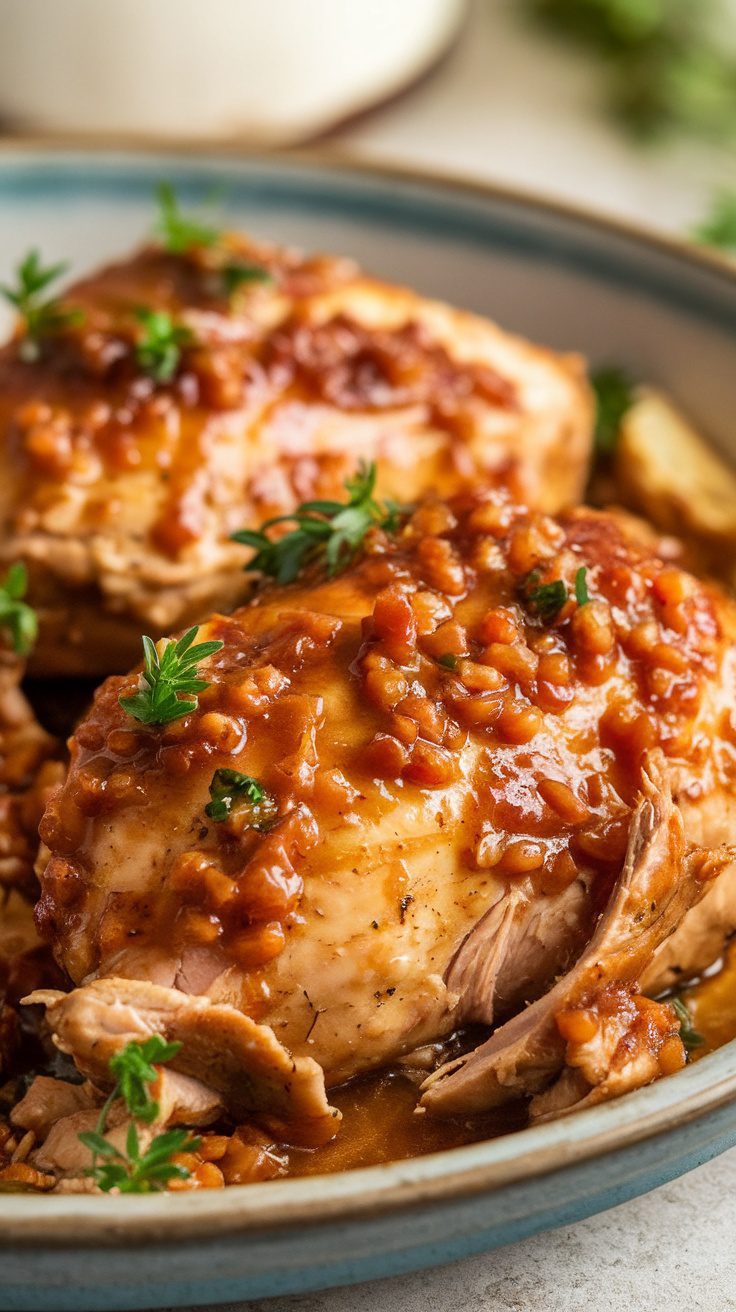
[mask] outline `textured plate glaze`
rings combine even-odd
[[[596,361],[615,361],[664,386],[726,451],[734,451],[736,274],[722,261],[597,218],[525,197],[456,182],[295,158],[242,161],[233,155],[119,154],[11,148],[0,154],[0,281],[31,244],[51,259],[70,257],[79,269],[124,250],[150,225],[152,187],[167,177],[189,202],[219,193],[227,218],[263,236],[354,255],[372,270],[481,312],[550,346],[581,350]],[[118,1198],[0,1196],[0,1308],[18,1310],[150,1308],[301,1291],[416,1269],[492,1248],[547,1227],[565,1224],[644,1192],[736,1144],[736,1042],[672,1077],[613,1103],[490,1142],[405,1162],[327,1177],[282,1181],[209,1193]]]

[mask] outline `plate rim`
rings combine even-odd
[[[280,1233],[298,1226],[321,1231],[325,1225],[386,1217],[403,1210],[428,1209],[502,1191],[506,1187],[541,1179],[662,1137],[670,1139],[684,1127],[734,1103],[736,1096],[736,1039],[675,1074],[619,1098],[547,1123],[438,1153],[346,1171],[230,1187],[224,1190],[100,1198],[96,1195],[0,1195],[0,1248],[37,1248],[39,1235],[30,1225],[42,1219],[45,1248],[94,1248],[109,1240],[117,1246],[152,1246],[161,1242]]]
[[[568,200],[536,189],[477,178],[461,170],[413,165],[372,152],[364,154],[339,146],[257,149],[219,138],[188,143],[155,136],[143,139],[122,134],[103,139],[84,134],[30,136],[21,134],[0,140],[0,168],[13,157],[33,159],[88,156],[113,168],[119,155],[144,159],[167,156],[195,166],[199,162],[228,162],[248,167],[288,165],[332,172],[340,176],[354,173],[364,179],[432,186],[446,192],[520,206],[545,216],[561,218],[598,231],[601,235],[623,239],[687,263],[699,271],[715,274],[736,290],[736,260],[720,250],[665,231],[641,221],[610,214],[592,204]]]
[[[319,1228],[339,1220],[352,1221],[494,1193],[510,1185],[538,1179],[675,1132],[736,1101],[736,1038],[674,1076],[609,1102],[542,1126],[532,1127],[501,1137],[416,1158],[347,1171],[231,1187],[225,1190],[102,1199],[88,1195],[0,1195],[0,1247],[38,1247],[39,1235],[32,1223],[42,1221],[45,1248],[93,1248],[106,1240],[122,1246],[270,1231],[280,1232],[298,1225]],[[721,253],[640,223],[536,191],[477,179],[452,170],[417,167],[335,148],[258,151],[220,140],[187,143],[124,137],[103,140],[78,135],[58,137],[15,137],[0,143],[0,171],[8,161],[89,157],[114,171],[117,155],[144,162],[163,156],[196,166],[197,162],[230,163],[246,168],[289,166],[387,183],[426,185],[445,193],[448,204],[462,196],[520,207],[543,218],[572,221],[604,238],[619,238],[650,253],[663,254],[713,276],[736,291],[736,263]]]

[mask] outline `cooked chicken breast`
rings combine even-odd
[[[468,1023],[521,1029],[543,1052],[515,1049],[513,1094],[544,1091],[566,1060],[555,1026],[555,1012],[585,1005],[591,988],[634,986],[653,952],[702,896],[705,882],[731,859],[720,847],[734,829],[734,606],[720,592],[659,557],[630,519],[581,509],[556,519],[516,509],[502,490],[423,504],[395,533],[372,529],[359,560],[336,578],[325,578],[317,565],[293,586],[264,588],[247,607],[203,624],[198,637],[224,644],[202,664],[198,709],[164,726],[141,724],[120,706],[139,686],[139,673],[106,681],[72,739],[70,777],[47,809],[41,832],[51,854],[43,873],[38,922],[77,989],[45,999],[58,1041],[88,1075],[103,1080],[111,1044],[133,1033],[191,1034],[173,1065],[231,1099],[234,1067],[242,1068],[238,1110],[273,1111],[273,1081],[284,1083],[276,1114],[300,1117],[283,1052],[294,1075],[305,1060],[310,1106],[326,1111],[312,1078],[317,1065],[328,1087],[448,1036]],[[427,1109],[442,1114],[494,1104],[502,1075],[483,1047],[461,1063],[474,1077],[464,1098],[461,1071],[436,1075],[424,1094]],[[204,1042],[208,1019],[235,1032],[247,1016],[253,1054],[233,1038],[220,1057]],[[213,808],[224,769],[239,771],[249,786]],[[522,1010],[572,970],[541,1013]]]
[[[431,489],[447,495],[483,477],[508,481],[524,501],[553,511],[580,499],[586,476],[593,420],[589,390],[578,357],[558,356],[505,333],[491,323],[366,276],[350,261],[323,257],[306,259],[291,251],[224,236],[214,248],[195,245],[176,255],[154,245],[70,289],[64,310],[81,316],[41,339],[29,361],[28,340],[19,336],[0,352],[0,434],[4,473],[0,496],[1,560],[25,560],[30,573],[30,600],[40,611],[41,633],[32,661],[36,673],[106,675],[134,663],[141,631],[158,635],[230,607],[244,597],[243,569],[251,553],[229,539],[235,529],[253,527],[311,497],[334,497],[361,459],[380,461],[379,494],[410,502]],[[168,319],[146,320],[146,311],[162,312]]]

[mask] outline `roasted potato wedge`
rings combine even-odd
[[[664,396],[654,390],[642,389],[623,419],[615,457],[615,472],[619,498],[647,516],[660,531],[681,536],[701,566],[736,581],[736,473]]]

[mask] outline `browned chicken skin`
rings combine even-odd
[[[264,589],[249,606],[204,624],[199,636],[224,642],[201,671],[210,683],[195,712],[164,727],[142,726],[124,713],[117,698],[137,687],[138,675],[108,679],[72,740],[70,775],[41,824],[50,857],[43,873],[38,922],[77,987],[67,998],[46,996],[57,1037],[86,1073],[103,1079],[111,1034],[187,1031],[196,1056],[178,1067],[229,1097],[232,1064],[241,1061],[247,1104],[260,1115],[274,1106],[234,1043],[216,1076],[208,1067],[207,1026],[249,1018],[257,1068],[283,1084],[279,1116],[303,1116],[283,1061],[321,1067],[328,1087],[446,1036],[469,1022],[497,1025],[543,994],[565,970],[576,985],[558,987],[560,1009],[587,1005],[593,985],[634,985],[658,943],[674,930],[730,855],[719,850],[734,829],[734,607],[720,592],[658,557],[629,520],[581,509],[556,520],[515,509],[502,491],[421,505],[394,537],[373,529],[359,562],[331,581],[315,570],[294,586]],[[218,823],[203,811],[215,769],[235,768],[258,780],[273,803],[265,825],[245,806]],[[544,1091],[565,1060],[548,1014],[542,1078],[516,1078],[515,1092]],[[627,952],[623,920],[642,896],[648,898],[636,951]],[[470,1108],[492,1104],[499,1072],[475,1080]],[[546,614],[536,588],[563,581],[568,599]],[[427,1087],[427,1106],[443,1113],[438,1093],[455,1079],[451,1072]],[[312,1083],[312,1111],[328,1107]],[[605,969],[585,979],[599,952]]]
[[[140,631],[159,635],[243,600],[248,552],[228,535],[313,497],[335,497],[360,460],[379,460],[379,494],[412,501],[431,489],[447,495],[484,477],[507,480],[525,500],[554,511],[579,499],[585,482],[592,427],[591,401],[581,362],[537,348],[476,317],[366,277],[351,261],[300,254],[226,235],[215,249],[199,246],[176,256],[153,246],[73,287],[64,304],[85,317],[42,344],[38,361],[26,362],[19,338],[0,351],[0,433],[4,470],[0,510],[2,559],[28,563],[31,601],[40,611],[41,635],[32,662],[36,673],[106,675],[136,660]],[[156,381],[135,354],[144,330],[135,315],[142,307],[167,313],[189,336],[171,380]],[[244,263],[268,272],[269,280],[245,280],[237,292],[228,295],[225,268]]]

